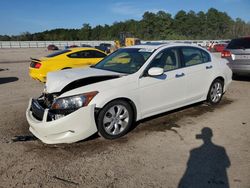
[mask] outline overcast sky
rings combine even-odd
[[[225,11],[234,19],[238,17],[247,22],[250,21],[250,0],[153,0],[106,0],[57,0],[0,0],[0,35],[15,35],[27,31],[33,33],[58,28],[81,28],[83,23],[90,23],[91,26],[110,24],[116,21],[123,21],[129,19],[134,19],[139,20],[145,11],[157,12],[157,11],[162,10],[171,13],[173,17],[178,11],[182,9],[186,11],[193,10],[196,12],[201,11],[206,11],[212,7],[224,12]]]

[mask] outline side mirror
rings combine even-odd
[[[159,76],[163,75],[164,71],[163,68],[155,67],[153,67],[148,70],[148,75],[153,77],[158,76]]]

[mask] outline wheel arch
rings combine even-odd
[[[220,75],[221,76],[216,76],[215,78],[211,79],[211,81],[209,85],[208,86],[207,90],[206,91],[206,96],[208,93],[210,88],[214,81],[218,79],[222,81],[224,85],[225,81],[225,78],[224,77]],[[224,92],[224,87],[223,90]]]
[[[137,119],[137,115],[138,117],[137,112],[137,108],[134,102],[130,99],[126,97],[117,97],[119,98],[115,98],[104,103],[101,107],[97,107],[97,111],[98,111],[108,104],[108,103],[118,100],[122,100],[127,102],[131,107],[133,111],[133,121],[136,121]]]
[[[210,84],[208,86],[206,90],[206,93],[204,95],[204,99],[207,99],[208,93],[210,89],[210,88],[214,81],[218,79],[222,81],[224,86],[223,87],[223,92],[225,92],[225,78],[224,77],[220,75],[221,76],[217,76],[214,78],[210,80],[212,80]]]
[[[222,81],[223,83],[223,92],[225,92],[225,78],[222,76],[217,76],[212,82],[211,84],[216,80],[218,79]]]
[[[217,79],[221,80],[224,84],[225,80],[225,78],[223,76],[220,76],[216,77],[213,81],[213,82]]]
[[[219,103],[222,97],[225,90],[225,86],[224,82],[225,84],[225,80],[222,76],[219,76],[215,77],[211,83],[209,88],[207,92],[206,100],[209,104],[214,105]],[[218,101],[214,101],[211,99],[210,92],[212,87],[216,80],[218,81],[216,82],[223,82],[221,83],[222,85],[222,94],[219,99]]]

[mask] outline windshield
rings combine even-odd
[[[47,57],[53,57],[66,53],[72,51],[70,50],[62,50],[55,52],[46,56]]]
[[[122,73],[131,74],[137,72],[150,56],[153,52],[155,50],[151,50],[140,48],[125,48],[123,49],[119,49],[115,52],[108,56],[100,62],[94,66],[92,67],[100,69],[112,71]]]

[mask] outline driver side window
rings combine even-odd
[[[164,50],[157,55],[152,61],[150,65],[150,69],[152,67],[159,67],[164,69],[164,72],[177,69],[181,67],[181,64],[179,59],[178,52],[177,48],[171,48],[173,49],[168,49]]]

